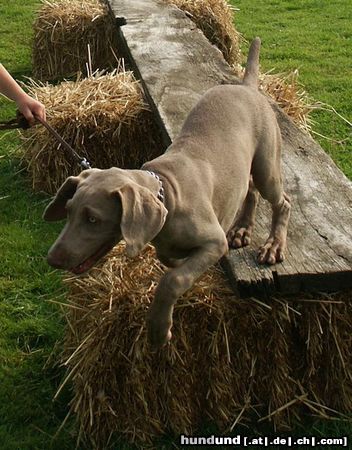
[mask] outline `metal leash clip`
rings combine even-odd
[[[86,158],[83,157],[81,161],[80,162],[81,167],[85,170],[90,169],[91,169],[91,166],[89,162]]]

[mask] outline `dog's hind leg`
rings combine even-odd
[[[256,183],[256,180],[254,179],[260,193],[263,197],[271,203],[272,211],[272,218],[270,234],[264,245],[259,249],[258,256],[258,262],[262,264],[274,264],[278,262],[282,262],[284,258],[284,252],[286,248],[287,230],[289,219],[291,206],[289,197],[283,190],[281,177],[277,178],[270,177],[262,183]]]
[[[277,133],[277,140],[272,142],[278,144],[272,147],[272,154],[259,153],[259,157],[255,158],[252,165],[253,180],[255,185],[264,199],[268,200],[271,204],[272,210],[272,218],[270,234],[264,245],[259,249],[258,256],[258,262],[262,264],[273,264],[284,261],[284,252],[286,248],[287,232],[291,206],[289,196],[284,192],[281,174],[281,167],[280,150],[281,138]]]
[[[289,198],[284,191],[279,203],[272,203],[272,221],[270,234],[265,244],[259,249],[258,256],[258,262],[262,264],[266,263],[269,264],[274,264],[278,262],[282,262],[284,259],[284,252],[286,248],[287,230],[291,207]]]
[[[258,192],[251,177],[249,184],[248,192],[243,204],[243,206],[239,216],[235,221],[233,225],[227,234],[227,238],[229,247],[238,248],[243,247],[249,245],[251,241],[251,237],[255,221],[255,214],[256,208],[258,201]]]

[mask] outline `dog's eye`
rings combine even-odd
[[[89,222],[93,224],[97,222],[97,218],[93,216],[89,216],[88,219]]]

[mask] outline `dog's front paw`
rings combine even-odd
[[[269,264],[271,265],[280,262],[284,261],[284,252],[286,245],[285,240],[276,238],[269,237],[265,244],[259,249],[258,254],[258,262],[261,264]]]
[[[242,227],[235,227],[230,230],[227,235],[227,239],[229,247],[232,248],[239,248],[247,246],[251,243],[251,239],[252,231],[253,227],[249,226],[246,226]]]
[[[172,335],[171,330],[172,324],[172,320],[170,316],[163,317],[152,309],[152,306],[147,318],[147,326],[148,340],[151,346],[152,350],[158,350],[171,340]]]

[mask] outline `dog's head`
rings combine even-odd
[[[77,177],[69,177],[59,189],[54,199],[47,207],[43,216],[46,221],[55,221],[67,219],[66,224],[58,238],[49,251],[48,256],[48,263],[54,267],[69,270],[78,274],[88,270],[115,245],[123,238],[126,242],[126,251],[129,257],[136,256],[143,248],[149,242],[159,233],[166,219],[167,210],[157,197],[148,189],[136,183],[128,171],[114,168],[106,170],[92,169],[84,171]]]

